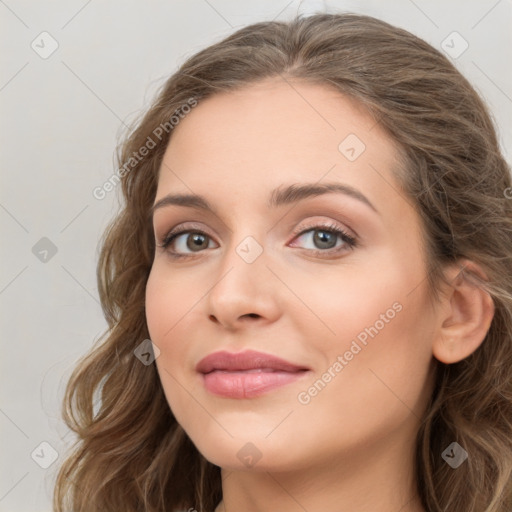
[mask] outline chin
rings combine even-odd
[[[241,434],[237,435],[235,431],[230,429],[231,436],[225,432],[221,435],[205,435],[204,430],[193,435],[187,433],[199,452],[211,463],[225,469],[241,471],[284,471],[291,470],[297,467],[297,460],[299,455],[295,447],[291,446],[278,436],[272,439],[259,435],[253,434],[246,428],[241,430]]]

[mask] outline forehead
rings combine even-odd
[[[272,149],[280,148],[300,149],[302,153],[310,149],[316,152],[320,151],[339,157],[338,144],[349,134],[356,136],[364,143],[381,151],[392,142],[380,129],[374,118],[360,105],[329,85],[312,83],[279,77],[265,79],[233,91],[217,93],[203,100],[173,130],[169,145],[170,152],[179,146],[180,153],[190,150],[191,135],[195,136],[195,149],[200,148],[204,152],[214,145],[219,150],[226,146],[220,143],[226,138],[237,143],[238,153],[253,150],[255,146],[264,142],[271,145]],[[276,157],[276,153],[269,155],[267,151],[259,154],[262,159],[265,155]],[[218,150],[216,156],[221,156]]]
[[[218,93],[202,101],[183,118],[173,130],[161,167],[156,201],[168,192],[197,193],[214,196],[239,197],[242,202],[253,197],[267,198],[268,191],[284,184],[338,181],[362,190],[376,205],[392,195],[396,200],[398,186],[394,181],[393,168],[397,166],[397,153],[395,144],[365,109],[329,85],[310,83],[278,77],[264,80],[233,91]]]

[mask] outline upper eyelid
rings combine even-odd
[[[213,238],[214,235],[211,234],[208,229],[205,228],[194,222],[190,223],[189,222],[185,222],[179,224],[175,227],[167,231],[163,235],[164,239],[169,237],[174,231],[174,235],[180,235],[185,233],[183,232],[199,231],[203,232],[209,236]]]

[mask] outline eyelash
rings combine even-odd
[[[298,230],[294,234],[295,239],[311,231],[324,231],[338,236],[342,240],[349,250],[353,249],[358,246],[357,239],[346,232],[335,224],[317,224],[302,230]],[[177,237],[184,234],[199,234],[211,239],[210,235],[199,229],[184,229],[182,230],[173,232],[173,231],[166,235],[162,242],[157,245],[167,252],[172,258],[176,259],[194,257],[195,253],[187,254],[182,254],[170,251],[168,248]],[[315,255],[323,255],[341,252],[344,250],[344,246],[325,250],[317,249],[319,250],[307,249],[307,250]],[[203,251],[199,251],[197,254]]]

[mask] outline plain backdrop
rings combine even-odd
[[[75,362],[100,337],[106,326],[98,299],[95,272],[99,239],[106,225],[117,210],[117,191],[98,201],[91,192],[115,171],[113,153],[122,130],[149,104],[159,86],[189,56],[247,24],[265,20],[288,20],[299,11],[349,11],[369,14],[409,30],[441,50],[449,43],[451,57],[489,104],[495,117],[504,154],[511,162],[512,119],[512,4],[511,0],[435,1],[418,0],[302,2],[295,0],[236,1],[232,0],[181,0],[144,2],[131,0],[56,0],[52,2],[0,0],[1,75],[0,80],[1,129],[0,137],[1,171],[0,205],[1,245],[0,290],[1,316],[0,409],[0,512],[51,511],[51,494],[56,471],[72,438],[59,416],[65,382]]]

